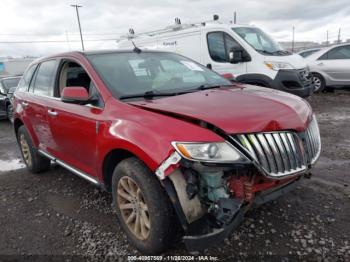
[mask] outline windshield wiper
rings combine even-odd
[[[205,90],[219,88],[226,86],[232,86],[228,84],[223,84],[225,85],[201,85],[193,89],[194,90]]]
[[[148,92],[138,94],[126,95],[120,96],[119,99],[126,99],[137,98],[141,98],[152,99],[153,97],[170,96],[174,96],[186,93],[188,93],[188,91],[184,92],[167,92],[161,93],[163,92],[146,91]]]
[[[264,50],[260,49],[256,49],[257,51],[262,53],[270,55],[275,55],[273,54],[275,53],[271,52]]]
[[[275,53],[283,55],[288,55],[292,53],[286,50],[278,50],[273,52],[273,53],[277,54]]]
[[[184,91],[174,92],[160,92],[148,91],[144,93],[127,95],[120,96],[119,99],[121,100],[125,99],[140,98],[152,99],[154,97],[158,97],[175,96],[183,94],[191,93],[200,90],[205,90],[223,87],[224,86],[230,86],[232,85],[225,84],[223,85],[201,85],[195,88]]]

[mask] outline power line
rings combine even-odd
[[[43,43],[67,43],[67,40],[37,40],[39,41],[33,40],[35,41],[0,41],[0,44],[26,44]],[[114,38],[109,38],[107,39],[86,39],[83,41],[97,41],[95,42],[102,41],[116,41],[116,39]],[[69,40],[69,42],[81,42],[81,40]]]
[[[0,33],[0,36],[19,36],[23,37],[30,36],[50,36],[61,35],[59,34],[38,33]],[[95,33],[92,32],[88,33],[84,33],[84,35],[119,35],[122,33],[113,32],[115,33]],[[80,35],[80,33],[68,33],[68,35]],[[60,33],[63,34],[64,32]]]

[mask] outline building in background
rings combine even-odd
[[[0,77],[11,76],[22,75],[27,67],[34,59],[35,58],[0,58]]]
[[[323,46],[319,43],[310,41],[295,41],[294,44],[294,52],[298,52],[303,50],[308,49],[320,47],[322,47]],[[293,42],[291,41],[287,41],[283,42],[279,42],[279,43],[285,50],[292,51],[293,47]]]

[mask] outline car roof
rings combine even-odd
[[[350,46],[350,43],[343,43],[341,44],[333,45],[323,48],[307,57],[305,58],[311,61],[312,60],[316,60],[324,54],[330,50],[337,47],[344,46]]]
[[[101,54],[105,54],[126,53],[134,53],[133,49],[112,49],[110,50],[99,50],[79,51],[75,51],[59,53],[46,56],[37,59],[32,62],[31,65],[36,64],[49,59],[63,57],[74,57],[90,55]],[[169,51],[153,50],[145,49],[141,49],[143,53],[170,53]]]
[[[21,78],[23,76],[21,75],[17,75],[15,76],[6,76],[0,77],[0,80],[4,80],[11,79]]]

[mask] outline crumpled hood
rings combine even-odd
[[[207,90],[176,96],[143,101],[134,101],[129,103],[145,109],[167,114],[177,115],[204,121],[213,125],[219,128],[228,134],[248,133],[284,130],[291,130],[302,131],[307,127],[312,115],[312,111],[309,105],[302,99],[296,96],[283,92],[266,88],[247,85],[238,85],[233,87]]]

